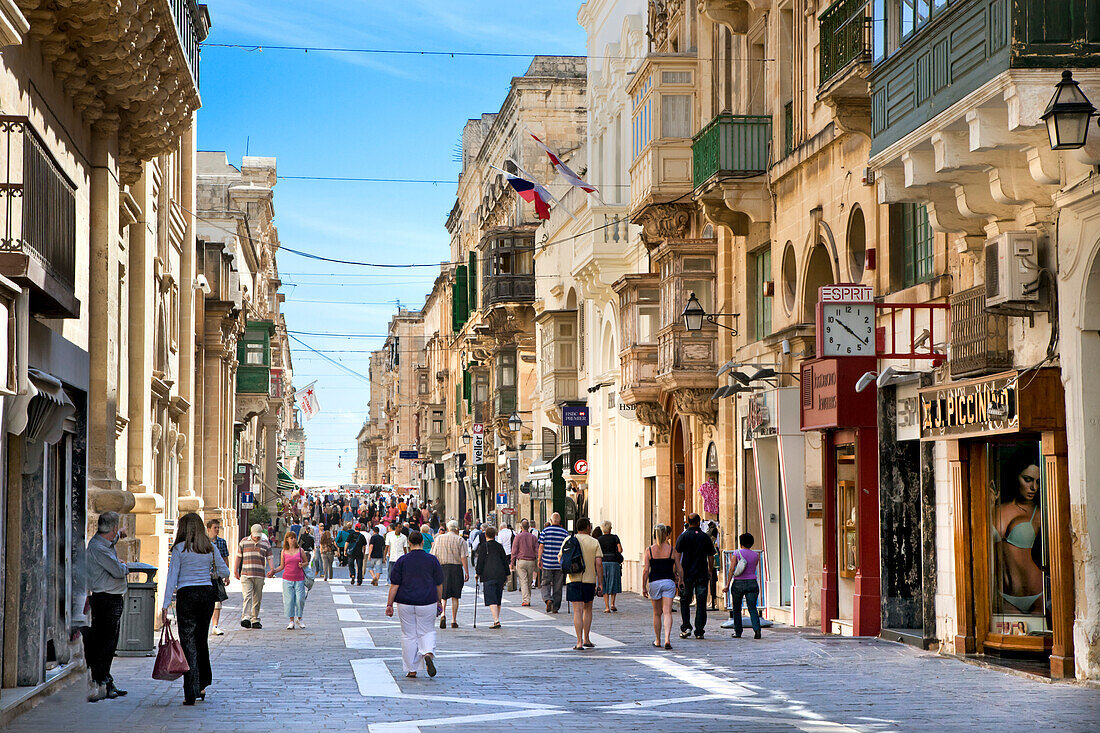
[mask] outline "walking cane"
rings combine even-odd
[[[477,599],[478,597],[479,582],[475,577],[475,606],[473,616],[473,628],[476,629],[476,612],[478,605]]]

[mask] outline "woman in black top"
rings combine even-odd
[[[602,551],[603,565],[603,583],[605,607],[604,613],[618,612],[615,603],[616,595],[622,592],[621,583],[621,571],[623,559],[621,543],[617,535],[612,533],[612,524],[608,521],[603,521],[602,526],[603,533],[597,538]]]
[[[485,540],[478,547],[475,567],[476,575],[483,585],[484,604],[490,608],[494,621],[490,628],[497,629],[501,627],[499,620],[504,583],[510,572],[507,558],[503,547],[496,539],[496,527],[488,526],[484,531]]]
[[[645,550],[642,582],[643,596],[651,600],[653,607],[653,627],[655,635],[654,646],[660,648],[664,638],[663,647],[670,650],[672,646],[670,641],[672,630],[672,607],[677,587],[682,585],[682,572],[670,542],[671,528],[662,524],[657,524],[654,529],[654,543]]]

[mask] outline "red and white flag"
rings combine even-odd
[[[305,419],[309,420],[321,411],[320,409],[315,390],[315,381],[295,393],[295,399],[298,403]]]
[[[533,133],[529,133],[539,147],[548,155],[552,165],[555,169],[568,183],[589,193],[598,193],[596,188],[587,183],[575,173],[546,145],[536,136]]]

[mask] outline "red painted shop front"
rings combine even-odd
[[[860,393],[854,388],[862,375],[876,368],[875,357],[814,358],[803,362],[801,369],[801,430],[821,433],[823,517],[823,564],[821,626],[823,633],[839,633],[860,636],[878,636],[881,627],[878,482],[878,445],[876,391],[873,382]]]

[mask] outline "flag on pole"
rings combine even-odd
[[[589,193],[598,193],[596,188],[587,183],[575,173],[544,143],[533,133],[529,133],[541,149],[548,155],[553,167],[568,183]]]
[[[550,215],[549,202],[553,197],[538,183],[501,170],[509,184],[523,200],[534,204],[537,216],[541,220],[549,219]]]
[[[315,391],[315,381],[295,393],[295,400],[299,403],[302,413],[306,420],[312,419],[320,410],[319,405]]]

